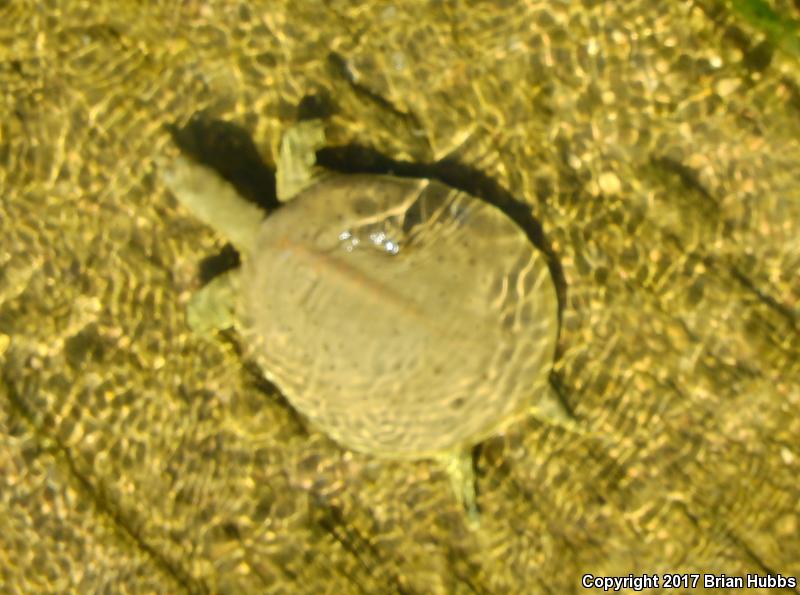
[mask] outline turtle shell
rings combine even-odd
[[[419,458],[473,445],[502,428],[517,413],[532,405],[537,391],[543,390],[553,360],[558,328],[557,296],[544,255],[532,245],[525,233],[500,210],[470,195],[433,180],[374,175],[331,175],[308,189],[266,218],[243,269],[240,314],[245,332],[267,377],[279,387],[290,403],[320,429],[349,449],[394,458]]]

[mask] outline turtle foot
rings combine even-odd
[[[477,530],[480,526],[480,516],[476,499],[475,478],[471,451],[468,450],[444,454],[438,457],[439,462],[443,465],[449,477],[458,502],[464,507],[470,529]]]
[[[239,270],[231,270],[215,278],[193,295],[187,307],[187,321],[192,331],[203,336],[211,336],[217,331],[232,327],[235,319],[234,307],[238,288]]]

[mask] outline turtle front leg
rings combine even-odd
[[[282,202],[287,202],[311,185],[318,176],[318,168],[315,168],[316,158],[316,151],[325,145],[325,129],[323,120],[303,120],[284,132],[279,150],[276,177],[276,191],[278,199]]]
[[[236,270],[230,270],[216,277],[192,296],[187,307],[187,321],[190,328],[196,333],[203,336],[211,336],[217,331],[232,327],[235,320],[235,304],[238,293],[240,272]]]

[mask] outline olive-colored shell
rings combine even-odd
[[[534,404],[537,391],[542,391],[553,360],[558,325],[556,292],[543,254],[532,245],[523,231],[497,208],[436,181],[371,175],[328,176],[267,217],[243,269],[240,314],[266,375],[280,388],[292,405],[335,440],[350,449],[395,458],[418,458],[473,445],[500,429],[514,414]]]

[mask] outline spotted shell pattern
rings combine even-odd
[[[312,423],[347,448],[393,458],[418,458],[470,446],[499,430],[516,413],[528,408],[546,382],[554,354],[558,325],[556,292],[544,255],[532,245],[525,233],[499,209],[434,180],[368,175],[330,175],[264,219],[251,255],[245,260],[238,314],[265,374]]]

